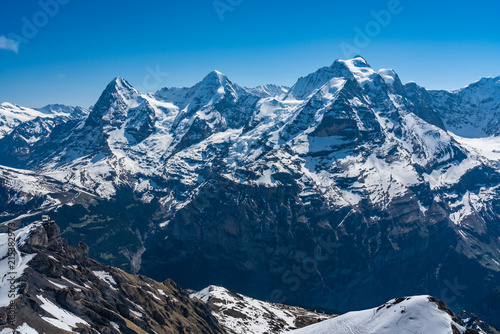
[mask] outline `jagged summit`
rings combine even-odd
[[[350,59],[358,59],[358,58],[362,60],[366,63],[366,61],[364,57],[358,54],[358,55],[355,56]]]
[[[211,309],[213,314],[226,329],[227,333],[242,334],[257,334],[284,333],[290,330],[302,327],[322,321],[334,317],[323,313],[318,313],[306,310],[301,308],[279,304],[275,304],[258,300],[242,295],[219,286],[210,286],[190,295],[190,297],[198,299],[206,303]]]
[[[392,85],[394,82],[399,81],[399,78],[397,74],[394,70],[390,69],[380,69],[378,72],[379,75],[383,78],[386,83]]]
[[[344,63],[344,64],[353,66],[358,67],[371,67],[368,63],[363,57],[358,55],[359,56],[352,57],[354,58],[344,60],[340,59],[334,60],[336,61],[332,64],[332,68],[335,64],[336,63]]]
[[[109,82],[96,103],[92,109],[93,113],[96,109],[109,108],[109,103],[112,101],[120,100],[124,101],[132,99],[141,94],[129,83],[123,78],[118,76]]]
[[[352,80],[358,83],[361,87],[378,85],[385,80],[380,74],[373,70],[365,59],[360,56],[359,56],[346,60],[339,59],[335,60],[331,66],[321,68],[315,72],[304,77],[299,78],[297,82],[290,90],[287,96],[287,99],[292,99],[303,100],[307,98],[334,78],[343,78],[347,80]],[[395,81],[397,76],[394,72],[393,76]]]
[[[486,86],[492,89],[496,89],[495,88],[500,90],[500,76],[496,76],[498,77],[485,77],[477,80],[461,88],[452,90],[448,90],[448,92],[453,93],[459,93],[462,91],[469,89],[484,87]]]
[[[265,84],[267,85],[262,85],[255,87],[245,87],[245,91],[246,90],[252,94],[256,95],[262,98],[271,97],[282,97],[286,95],[289,91],[290,87],[272,84]]]
[[[219,86],[224,87],[229,80],[226,75],[216,70],[213,70],[203,78],[203,80],[198,84],[201,86]]]
[[[224,94],[227,88],[231,89],[230,87],[236,86],[229,80],[227,76],[216,70],[212,70],[209,74],[205,76],[201,82],[197,84],[193,87],[197,94],[203,94],[207,93],[212,94]]]
[[[500,76],[495,78],[483,78],[463,88],[452,91],[438,90],[428,91],[432,98],[433,107],[438,110],[441,117],[449,130],[462,137],[473,138],[477,137],[500,136]]]
[[[34,121],[50,124],[51,129],[53,125],[58,123],[67,121],[70,118],[84,117],[88,112],[87,110],[79,107],[72,107],[60,105],[49,105],[43,108],[35,109],[22,107],[12,103],[4,102],[0,104],[0,139],[10,134],[19,126],[31,122],[31,131],[39,130],[44,128],[44,126],[34,125]],[[27,136],[26,141],[29,141],[30,136]]]
[[[38,108],[36,109],[47,114],[53,114],[62,112],[71,113],[74,108],[74,107],[58,104],[50,104],[40,108]]]
[[[172,102],[181,109],[190,106],[189,109],[193,109],[192,100],[198,100],[197,104],[201,103],[205,104],[214,99],[217,100],[228,92],[233,93],[236,91],[244,91],[239,86],[232,83],[227,76],[216,70],[214,70],[209,73],[198,83],[191,87],[174,87],[170,88],[166,87],[159,90],[153,96],[158,99],[165,101]]]
[[[216,70],[213,70],[207,75],[205,77],[202,81],[203,82],[207,81],[208,82],[217,82],[220,84],[224,84],[227,79],[227,76],[220,72]]]
[[[105,91],[109,90],[118,92],[123,91],[133,91],[137,92],[134,87],[123,78],[119,76],[115,78],[107,85]]]

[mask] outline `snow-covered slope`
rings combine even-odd
[[[76,198],[87,192],[70,184],[64,183],[52,178],[34,173],[29,171],[16,169],[0,166],[0,192],[1,196],[0,209],[0,220],[2,221],[14,219],[20,216],[25,217],[31,216],[46,210],[52,210],[66,204],[71,204],[76,202]]]
[[[461,89],[454,91],[430,91],[433,101],[433,106],[445,122],[447,128],[455,134],[463,137],[472,138],[494,136],[500,136],[500,76],[495,78],[484,78]]]
[[[266,302],[247,297],[217,286],[210,286],[200,291],[190,295],[193,298],[197,298],[208,304],[214,315],[218,320],[226,329],[229,333],[248,334],[281,333],[289,330],[306,326],[310,324],[325,320],[333,317],[324,314],[311,312],[301,308]]]
[[[251,88],[245,88],[248,92],[254,95],[261,97],[261,98],[278,97],[278,98],[283,97],[289,92],[290,88],[288,87],[277,85],[271,84],[267,84],[269,85],[263,85]]]
[[[10,133],[15,127],[24,122],[40,117],[46,118],[50,116],[42,112],[33,109],[21,107],[11,103],[4,102],[0,104],[0,138],[1,138]]]
[[[32,109],[24,108],[8,103],[3,103],[0,107],[0,152],[4,164],[8,164],[15,167],[26,168],[32,159],[35,151],[43,155],[38,148],[47,141],[50,136],[58,137],[67,132],[88,115],[88,110],[78,107],[74,107],[62,105],[51,105],[38,109]]]
[[[340,334],[391,334],[398,333],[402,334],[419,333],[423,334],[428,333],[437,334],[478,333],[472,330],[468,330],[453,319],[451,312],[447,311],[444,306],[430,296],[416,296],[406,298],[394,299],[379,307],[368,310],[348,313],[330,320],[301,329],[289,332],[295,334],[327,334],[331,333]]]
[[[25,108],[8,102],[4,102],[0,104],[0,139],[9,134],[20,124],[39,118],[41,120],[50,120],[65,119],[79,115],[83,117],[87,111],[84,109],[77,107],[72,107],[61,105],[51,105],[38,109]]]

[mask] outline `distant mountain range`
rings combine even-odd
[[[214,284],[265,300],[339,312],[370,308],[403,295],[433,295],[446,301],[452,310],[467,309],[500,327],[500,163],[500,77],[483,79],[457,91],[430,91],[413,83],[403,84],[393,70],[374,71],[361,56],[348,60],[340,60],[300,79],[291,88],[272,85],[250,88],[239,86],[215,70],[192,88],[165,88],[149,95],[137,91],[124,78],[113,79],[90,110],[55,105],[36,110],[3,103],[0,110],[0,171],[1,217],[4,222],[25,214],[25,223],[47,210],[60,222],[62,233],[75,246],[81,239],[89,245],[91,258],[163,281],[169,277],[184,287],[199,290]]]

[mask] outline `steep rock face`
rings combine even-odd
[[[123,79],[119,77],[109,83],[83,124],[82,124],[67,138],[62,143],[62,147],[57,151],[57,160],[61,162],[68,162],[76,158],[97,152],[105,152],[107,155],[113,147],[108,140],[112,137],[114,146],[118,147],[128,143],[129,139],[127,135],[131,131],[138,136],[138,131],[142,128],[146,136],[154,123],[154,113],[149,106],[147,101],[141,97],[139,93]],[[135,142],[133,134],[130,141]]]
[[[189,89],[163,89],[156,93],[155,97],[166,102],[172,102],[179,110],[176,121],[172,126],[171,132],[179,134],[173,144],[177,146],[171,150],[176,153],[201,142],[217,132],[223,132],[229,129],[237,129],[245,126],[253,112],[259,97],[250,93],[243,88],[233,83],[224,75],[217,71],[211,71],[201,82]]]
[[[313,307],[326,306],[335,310],[352,310],[375,304],[381,299],[406,291],[415,294],[429,291],[473,309],[484,288],[496,286],[498,279],[484,276],[494,274],[461,252],[465,245],[447,218],[446,208],[438,201],[430,201],[427,212],[423,213],[414,193],[394,201],[384,209],[375,208],[368,203],[352,208],[332,210],[324,200],[312,197],[301,199],[296,196],[297,186],[274,188],[242,186],[228,181],[213,181],[200,191],[199,195],[170,221],[166,232],[158,235],[158,244],[150,245],[143,257],[143,272],[154,277],[170,276],[188,286],[200,289],[207,280],[263,299]],[[457,284],[466,294],[458,296],[449,291],[449,284]],[[169,257],[157,257],[160,252]],[[496,234],[496,228],[489,233]]]
[[[472,314],[462,311],[456,315],[460,322],[464,324],[468,328],[475,330],[480,334],[497,334],[500,332],[494,328],[482,319],[476,315]]]
[[[433,106],[445,122],[447,127],[456,134],[465,137],[500,136],[500,77],[494,78],[484,78],[464,88],[452,92],[444,91],[430,91]]]
[[[222,287],[210,286],[198,292],[191,294],[191,298],[196,298],[206,303],[210,308],[214,315],[229,333],[244,334],[282,333],[293,329],[305,327],[333,317],[333,316],[306,310],[298,307],[294,307],[281,304],[275,304],[254,299],[248,297],[228,290]]]
[[[37,223],[29,226],[17,234],[19,258],[31,257],[18,281],[17,307],[14,328],[31,328],[36,333],[67,333],[71,332],[88,333],[223,333],[222,329],[203,302],[193,300],[174,283],[169,280],[159,283],[143,276],[130,275],[119,269],[103,265],[88,258],[88,247],[82,243],[77,247],[68,246],[65,240],[60,237],[59,227],[53,223]],[[0,329],[9,326],[7,317],[1,316]],[[0,310],[5,316],[6,310],[3,306]]]
[[[404,86],[404,93],[408,99],[412,101],[413,103],[410,110],[415,114],[427,122],[445,130],[446,128],[440,116],[433,107],[432,95],[424,88],[419,86],[415,83],[409,83]]]

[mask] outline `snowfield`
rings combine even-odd
[[[449,314],[444,311],[438,309],[438,305],[434,302],[430,301],[431,296],[417,296],[405,298],[401,303],[395,299],[377,308],[361,311],[348,313],[333,319],[329,320],[297,330],[291,331],[288,333],[299,334],[328,334],[332,333],[339,334],[431,334],[454,334],[453,327],[457,329],[459,333],[465,333],[466,328],[454,322]]]
[[[200,291],[189,296],[192,298],[197,298],[212,305],[213,314],[224,327],[238,334],[252,334],[281,333],[297,327],[298,318],[304,318],[313,319],[312,322],[321,321],[331,318],[331,316],[310,312],[300,308],[266,302],[232,292],[222,287],[216,286],[210,286]]]

